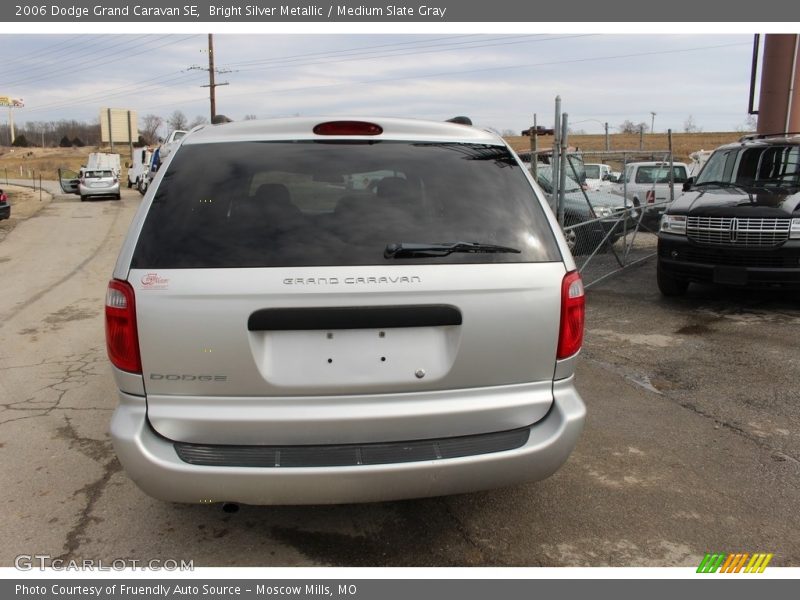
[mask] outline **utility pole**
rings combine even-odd
[[[210,109],[210,121],[213,122],[215,115],[216,117],[215,78],[214,56],[213,45],[213,34],[209,33],[208,36],[208,50],[209,66],[208,70],[209,74]]]
[[[213,123],[216,116],[216,103],[215,88],[219,86],[229,85],[229,82],[217,83],[215,75],[231,72],[230,70],[219,70],[215,67],[213,43],[213,34],[208,33],[208,69],[197,65],[190,66],[188,70],[206,70],[209,74],[209,83],[200,87],[209,87],[210,113],[210,122]]]

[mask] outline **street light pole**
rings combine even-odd
[[[654,132],[654,120],[657,113],[651,111],[651,134],[655,133]]]

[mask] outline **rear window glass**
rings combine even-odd
[[[670,179],[669,176],[670,172],[669,167],[655,166],[641,166],[637,169],[635,183],[654,183],[658,184],[669,183]],[[686,180],[687,176],[685,167],[681,166],[673,166],[673,179],[675,183],[682,183]]]
[[[88,171],[85,171],[84,176],[87,178],[103,178],[108,177],[108,178],[112,177],[112,172],[107,170],[92,170]]]
[[[183,146],[176,154],[158,188],[140,234],[132,262],[132,268],[193,268],[379,265],[408,262],[416,264],[537,262],[561,260],[551,229],[523,171],[505,147],[444,143],[379,142],[240,142]],[[386,259],[383,252],[388,244],[476,242],[514,247],[521,253],[457,253],[435,257]]]
[[[600,169],[599,165],[585,165],[585,174],[586,178],[591,179],[600,179],[601,175],[600,174]]]

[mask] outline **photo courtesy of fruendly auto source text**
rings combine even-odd
[[[458,0],[400,2],[57,0],[0,5],[0,506],[0,596],[20,600],[156,599],[255,600],[384,600],[597,595],[613,598],[788,597],[800,573],[800,8],[783,2],[570,3]]]

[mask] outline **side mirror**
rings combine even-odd
[[[694,182],[694,177],[690,177],[683,183],[682,188],[682,192],[686,192],[690,191]]]

